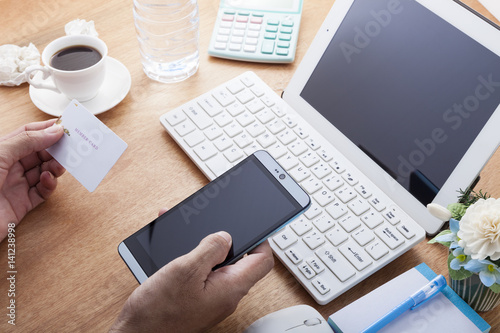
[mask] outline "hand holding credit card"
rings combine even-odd
[[[123,153],[127,147],[126,143],[82,105],[74,99],[66,108],[58,121],[64,128],[65,134],[57,143],[46,150],[89,191],[93,192]]]

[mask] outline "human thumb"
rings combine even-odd
[[[64,132],[61,125],[54,125],[43,130],[31,131],[24,131],[6,140],[0,142],[0,154],[7,158],[7,163],[11,165],[23,158],[35,152],[41,151],[55,144],[62,136]]]
[[[231,236],[226,232],[222,231],[210,235],[204,238],[196,248],[190,252],[187,256],[190,260],[196,261],[202,270],[207,272],[211,271],[214,266],[221,263],[226,259],[232,244]]]

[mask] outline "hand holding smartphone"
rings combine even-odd
[[[308,208],[310,204],[310,198],[301,188],[267,152],[259,150],[201,189],[132,235],[123,241],[118,248],[119,253],[140,284],[170,261],[189,252],[196,247],[203,238],[209,234],[220,231],[226,231],[232,236],[233,244],[226,260],[215,268],[232,264]]]

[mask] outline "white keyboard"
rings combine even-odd
[[[270,244],[275,254],[319,304],[326,304],[373,273],[380,269],[424,239],[425,230],[410,218],[277,95],[274,91],[252,72],[247,72],[205,94],[161,116],[160,120],[169,133],[208,178],[212,180],[256,150],[266,149],[311,196],[312,205],[306,212],[269,239]]]

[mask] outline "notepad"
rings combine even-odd
[[[423,263],[404,273],[359,299],[333,314],[329,317],[328,321],[334,332],[353,333],[360,332],[392,309],[437,276],[426,264]],[[453,332],[490,332],[490,326],[464,301],[447,285],[442,293],[420,307],[413,310],[409,310],[379,331],[380,333]]]

